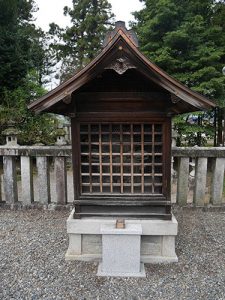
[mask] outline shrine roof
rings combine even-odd
[[[172,77],[152,62],[145,56],[141,52],[138,48],[138,42],[134,32],[126,29],[124,22],[117,22],[114,30],[107,34],[103,45],[104,47],[98,56],[94,59],[85,67],[68,80],[63,83],[39,99],[29,104],[28,108],[37,113],[44,112],[55,112],[55,107],[60,104],[67,104],[71,102],[72,94],[87,83],[94,79],[101,74],[114,63],[114,69],[117,68],[117,74],[123,74],[130,68],[134,68],[147,78],[171,94],[171,98],[173,103],[181,100],[185,105],[176,113],[181,113],[193,111],[210,109],[216,106],[215,103],[204,96],[192,90]]]

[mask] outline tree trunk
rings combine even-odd
[[[217,120],[218,124],[217,141],[217,146],[219,146],[223,144],[223,127],[222,122],[223,124],[222,120],[223,122],[223,110],[222,108],[218,108],[218,116]]]
[[[217,108],[215,108],[214,111],[214,147],[218,146],[217,145]]]

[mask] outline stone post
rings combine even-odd
[[[177,203],[182,206],[187,204],[188,190],[189,169],[189,157],[181,157],[180,159],[179,157],[178,173],[177,192]]]
[[[204,206],[205,202],[206,181],[207,175],[207,158],[199,158],[201,157],[197,158],[195,176],[195,183],[194,192],[193,201],[196,206]]]
[[[5,195],[5,199],[6,203],[11,204],[13,204],[17,202],[18,200],[17,181],[16,174],[16,157],[10,156],[4,156],[3,159],[3,182]]]
[[[213,167],[212,180],[211,198],[211,202],[214,204],[219,205],[222,203],[222,198],[223,188],[224,176],[225,158],[216,158],[214,161]]]
[[[33,167],[32,158],[28,156],[21,156],[21,175],[22,195],[22,200],[23,204],[28,205],[33,203],[34,202],[33,183]]]
[[[39,197],[39,201],[41,204],[48,205],[50,202],[50,185],[49,166],[48,157],[37,157],[37,161],[38,179],[38,183]]]
[[[66,162],[66,158],[64,157],[55,157],[54,169],[55,173],[56,192],[56,203],[62,205],[67,204],[67,177]]]

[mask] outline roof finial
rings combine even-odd
[[[121,30],[122,30],[124,34],[128,37],[135,46],[138,47],[138,41],[136,33],[132,30],[129,30],[127,29],[124,21],[117,21],[115,24],[115,28],[111,31],[107,32],[106,36],[103,43],[103,47],[106,47],[109,42],[110,44],[110,42],[120,29]]]

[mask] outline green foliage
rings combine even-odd
[[[67,79],[78,70],[85,66],[88,62],[94,58],[100,49],[105,33],[111,22],[113,15],[111,12],[111,4],[106,0],[94,0],[90,1],[86,0],[73,0],[73,8],[64,7],[64,15],[71,17],[72,26],[68,27],[64,30],[54,23],[50,24],[50,34],[57,38],[52,46],[56,53],[58,60],[62,62],[61,75],[61,81]]]
[[[29,1],[21,0],[22,1],[10,0],[8,1],[0,0],[0,95],[1,95],[3,87],[6,87],[10,89],[14,89],[21,84],[26,76],[29,65],[29,58],[27,55],[27,51],[30,47],[30,41],[24,33],[24,28],[25,30],[27,26],[27,22],[31,19],[32,5],[33,1]]]
[[[1,132],[11,124],[15,124],[20,132],[19,143],[22,145],[26,144],[31,145],[37,142],[40,142],[44,144],[49,144],[54,143],[55,135],[55,125],[56,121],[55,117],[47,114],[43,115],[35,115],[27,110],[27,104],[31,101],[44,95],[46,92],[38,83],[37,74],[33,72],[34,73],[28,74],[27,80],[26,78],[25,83],[12,91],[4,90],[4,94],[5,104],[0,106],[0,128]],[[1,137],[1,143],[4,143],[4,137]]]
[[[153,61],[168,73],[195,91],[215,100],[220,107],[224,107],[225,91],[225,78],[222,74],[221,70],[225,63],[225,49],[224,45],[225,37],[224,23],[225,9],[225,5],[224,1],[203,0],[192,0],[188,1],[172,0],[161,0],[157,1],[149,0],[144,0],[145,6],[140,12],[135,12],[136,24],[133,24],[139,36],[140,40],[141,49],[149,59]],[[191,131],[201,132],[203,126],[205,131],[209,134],[209,128],[204,124],[188,129],[188,124],[181,125],[182,122],[178,121],[179,127],[185,134]],[[186,120],[182,116],[180,120]]]
[[[32,144],[38,141],[42,141],[45,143],[52,143],[54,130],[53,126],[54,122],[54,118],[47,116],[33,116],[27,109],[27,104],[31,101],[43,95],[46,92],[41,85],[45,82],[45,78],[51,71],[53,65],[52,60],[52,55],[47,48],[49,38],[45,36],[44,32],[36,28],[32,22],[32,14],[36,9],[35,4],[33,0],[0,0],[0,131],[2,132],[10,124],[14,124],[19,129],[21,133],[19,141],[22,144]],[[0,135],[0,143],[4,143],[4,137]]]
[[[196,112],[195,114],[185,114],[177,116],[174,120],[175,129],[177,130],[178,134],[177,142],[177,146],[191,146],[195,145],[202,146],[206,146],[208,141],[213,139],[214,135],[214,128],[212,122],[213,114],[204,113],[200,112]],[[194,117],[196,121],[194,123],[193,121],[192,117]]]

